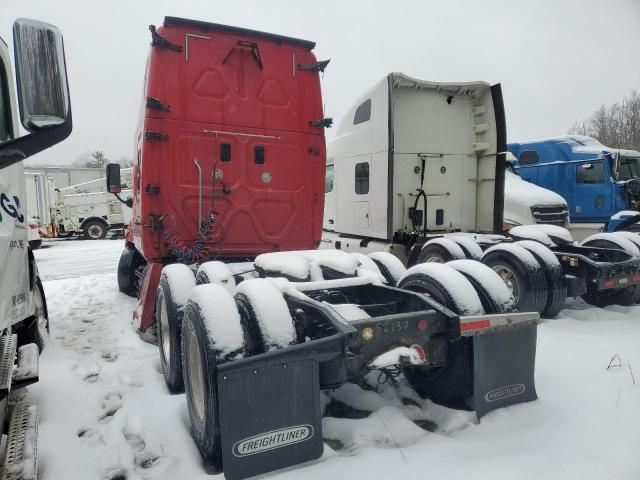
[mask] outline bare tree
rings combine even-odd
[[[576,121],[569,130],[570,134],[588,135],[595,138],[603,144],[613,148],[640,150],[640,94],[636,91],[632,91],[630,96],[624,98],[621,103],[615,103],[609,106],[603,105],[587,120]]]

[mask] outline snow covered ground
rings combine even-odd
[[[640,472],[640,307],[596,309],[576,300],[555,319],[539,325],[536,379],[539,401],[495,411],[476,423],[473,414],[446,409],[418,399],[403,384],[398,391],[388,385],[378,393],[349,384],[324,399],[330,415],[324,418],[325,454],[319,461],[268,476],[280,479],[431,479],[622,479],[637,480]],[[36,254],[48,301],[52,336],[40,360],[40,382],[29,389],[41,408],[39,448],[41,479],[50,480],[210,479],[201,468],[199,456],[188,432],[188,416],[184,395],[169,395],[160,372],[157,348],[139,340],[131,325],[131,313],[136,301],[118,292],[115,273],[122,240],[48,242]],[[617,355],[624,365],[606,370],[612,356]]]

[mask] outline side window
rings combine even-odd
[[[325,193],[329,193],[333,191],[334,177],[334,165],[327,165],[326,169],[325,180]]]
[[[355,166],[355,194],[367,194],[369,191],[369,162],[364,162],[362,163],[357,163]]]
[[[10,108],[9,97],[8,84],[4,68],[0,63],[0,142],[4,142],[12,138],[12,132]]]
[[[525,165],[538,163],[539,159],[537,152],[533,151],[524,151],[520,153],[519,159],[519,163]]]
[[[368,99],[360,105],[356,110],[353,123],[355,125],[366,122],[370,119],[371,115],[371,99]]]
[[[603,162],[595,162],[593,163],[588,163],[578,164],[576,167],[576,183],[581,184],[594,184],[605,183],[605,170]]]

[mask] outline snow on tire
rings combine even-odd
[[[480,246],[471,238],[467,236],[460,234],[454,234],[447,237],[450,240],[458,244],[465,254],[467,259],[478,260],[479,262],[482,257],[483,252]]]
[[[155,313],[161,366],[162,372],[169,390],[174,393],[181,393],[184,389],[181,356],[181,335],[182,309],[186,305],[189,293],[195,286],[195,278],[192,271],[184,264],[171,264],[163,268],[157,292],[156,307]]]
[[[585,238],[581,243],[582,246],[590,246],[604,248],[611,248],[625,251],[633,256],[640,256],[640,249],[635,243],[624,236],[618,234],[621,232],[611,232],[607,233],[598,233]]]
[[[513,312],[517,309],[512,294],[500,276],[489,267],[478,261],[465,259],[448,262],[446,265],[462,273],[465,277],[473,286],[481,301],[485,313],[506,313]]]
[[[431,240],[430,240],[423,245],[420,253],[418,256],[417,263],[445,263],[453,260],[466,258],[466,254],[459,244],[451,239],[445,238],[436,238]]]
[[[632,242],[633,243],[640,249],[640,235],[637,234],[639,233],[635,233],[627,231],[617,231],[615,232],[610,232],[613,234],[617,236],[622,237]]]
[[[282,348],[295,343],[296,339],[296,333],[288,306],[281,292],[274,283],[266,279],[259,278],[242,281],[238,286],[235,298],[243,321],[251,339],[250,353],[261,353]]]
[[[501,243],[490,248],[483,254],[482,263],[490,267],[500,276],[511,291],[519,311],[524,312],[535,312],[542,313],[546,305],[548,293],[544,270],[531,252],[524,248],[515,244]]]
[[[371,260],[373,260],[378,267],[381,273],[385,278],[390,286],[396,286],[401,277],[405,274],[406,268],[402,262],[393,254],[386,252],[374,252],[367,255]]]
[[[236,283],[234,276],[228,265],[220,261],[209,261],[200,265],[196,274],[196,284],[217,284],[226,288],[232,295],[235,293]]]
[[[446,264],[434,263],[426,263],[416,265],[408,269],[398,284],[399,288],[427,294],[438,302],[460,315],[479,315],[484,313],[482,303],[473,286],[464,275]]]
[[[194,287],[184,311],[181,335],[181,347],[184,382],[192,435],[200,453],[208,473],[219,473],[223,470],[222,459],[216,368],[221,363],[242,357],[246,353],[245,342],[239,314],[234,299],[224,286],[215,284],[205,284]]]

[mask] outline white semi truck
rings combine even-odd
[[[362,95],[347,112],[339,124],[336,136],[328,145],[322,247],[362,253],[390,252],[408,266],[426,262],[446,262],[463,258],[481,260],[504,278],[522,311],[536,311],[545,317],[553,317],[559,312],[567,296],[581,296],[588,302],[600,306],[613,303],[628,304],[640,298],[635,286],[640,282],[640,237],[621,238],[621,233],[587,239],[578,247],[565,227],[568,222],[567,204],[559,195],[524,181],[511,171],[506,152],[506,127],[500,87],[483,82],[445,83],[423,81],[398,73],[391,73]]]
[[[15,22],[13,32],[14,38],[17,92],[17,102],[14,93],[14,82],[7,44],[0,38],[0,424],[9,426],[0,443],[0,479],[37,479],[37,436],[38,408],[27,401],[13,402],[11,392],[38,380],[38,351],[43,347],[43,336],[48,328],[48,317],[44,293],[33,256],[27,242],[27,226],[26,186],[23,168],[23,160],[67,138],[72,128],[72,122],[62,36],[57,28],[37,21],[22,19]],[[19,122],[28,133],[20,137]]]

